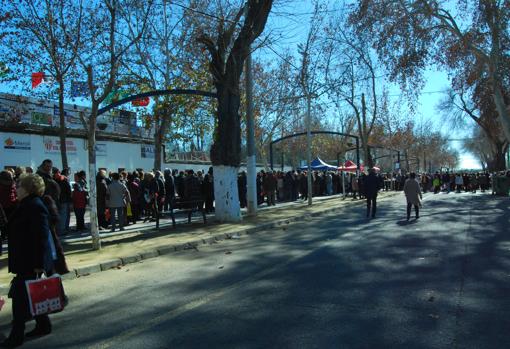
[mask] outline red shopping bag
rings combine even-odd
[[[65,305],[65,298],[62,284],[60,276],[51,276],[51,277],[25,281],[29,301],[30,311],[33,316],[54,313],[62,311]]]

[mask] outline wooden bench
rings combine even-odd
[[[175,214],[183,213],[187,213],[188,217],[188,223],[191,223],[191,217],[194,212],[201,212],[204,225],[207,221],[206,214],[204,208],[203,209],[204,203],[204,199],[192,200],[187,200],[176,198],[171,205],[170,210],[170,214],[172,221],[173,226],[176,227],[175,218]]]

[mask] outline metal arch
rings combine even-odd
[[[174,89],[170,90],[156,90],[130,96],[122,99],[116,102],[110,104],[104,107],[99,109],[97,115],[101,115],[110,110],[114,108],[132,101],[141,98],[154,96],[169,95],[196,95],[214,98],[214,97],[218,97],[216,93],[201,90],[185,89]]]
[[[356,142],[356,147],[352,149],[356,149],[357,165],[358,172],[360,169],[360,165],[359,142],[359,137],[351,134],[344,133],[332,131],[312,131],[310,132],[312,135],[319,134],[328,134],[344,136],[354,138]],[[282,137],[273,141],[269,143],[270,149],[270,165],[272,171],[273,169],[273,144],[277,143],[287,139],[296,137],[303,136],[307,134],[307,132],[302,132]]]
[[[401,158],[400,152],[401,154],[400,150],[395,149],[378,145],[368,145],[369,148],[373,148],[382,149],[393,151],[397,153],[397,162],[400,163],[400,156]],[[379,158],[381,158],[380,156]]]

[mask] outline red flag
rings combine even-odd
[[[44,81],[44,72],[35,72],[37,73],[32,73],[32,89],[36,88],[39,85]]]
[[[135,106],[144,107],[149,105],[150,101],[150,97],[144,97],[132,101],[132,105]]]

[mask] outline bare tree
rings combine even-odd
[[[98,231],[96,192],[96,133],[98,112],[100,104],[107,98],[116,84],[122,64],[121,63],[127,52],[142,36],[145,30],[149,13],[152,5],[152,1],[132,0],[128,1],[110,0],[101,0],[98,5],[89,7],[85,12],[84,20],[83,45],[79,50],[78,61],[86,75],[91,103],[90,114],[86,116],[81,114],[81,119],[87,134],[87,143],[89,166],[89,189],[91,210],[90,217],[90,226],[94,249],[101,249],[101,243]],[[136,32],[134,36],[124,35],[129,31]]]
[[[198,45],[192,38],[193,31],[200,21],[191,10],[183,10],[168,0],[156,0],[148,20],[147,29],[141,39],[136,41],[123,63],[127,75],[123,82],[136,90],[160,90],[181,88],[186,89],[192,87],[204,90],[211,90],[211,85],[207,70],[206,61],[200,53]],[[190,118],[194,114],[192,107],[198,108],[197,97],[169,95],[155,97],[152,113],[151,124],[155,129],[155,146],[154,169],[161,169],[162,149],[168,130],[175,118]],[[134,38],[138,34],[135,29],[130,27],[130,35]]]
[[[393,78],[401,83],[408,91],[413,90],[416,95],[423,82],[423,72],[430,63],[434,63],[450,72],[464,71],[467,66],[478,66],[482,73],[472,77],[472,81],[479,79],[487,79],[499,120],[507,140],[510,140],[510,115],[509,100],[505,95],[508,85],[509,66],[510,56],[508,52],[510,9],[507,1],[492,0],[470,1],[459,0],[452,2],[446,2],[435,0],[414,0],[410,1],[392,0],[362,0],[352,12],[350,22],[367,41],[371,41],[378,52],[381,59],[389,69]]]
[[[335,43],[335,55],[339,55],[345,57],[342,65],[333,67],[334,66],[328,65],[336,70],[336,74],[331,69],[328,73],[328,80],[330,97],[336,100],[341,99],[347,102],[352,109],[357,125],[356,129],[361,142],[365,162],[365,166],[371,167],[374,165],[372,156],[369,145],[372,132],[375,124],[379,117],[380,111],[379,102],[387,99],[386,94],[378,82],[377,64],[369,47],[356,36],[341,29],[342,21],[336,23],[336,30],[332,32],[328,39]]]
[[[41,71],[48,74],[51,79],[58,85],[58,95],[60,151],[63,168],[68,168],[66,141],[66,125],[64,105],[64,98],[71,96],[66,91],[66,87],[70,87],[69,79],[72,75],[81,41],[81,33],[83,10],[82,1],[23,0],[18,2],[6,1],[1,2],[2,8],[8,15],[5,21],[0,22],[0,29],[5,35],[2,40],[3,54],[7,64],[14,73],[11,78],[18,80],[20,76],[30,76],[30,72]]]
[[[241,134],[239,108],[240,104],[240,92],[239,85],[244,63],[253,42],[263,31],[273,2],[272,0],[248,0],[244,6],[235,8],[219,7],[220,14],[215,31],[204,29],[197,39],[205,46],[210,55],[210,71],[213,77],[213,83],[216,88],[218,103],[214,136],[214,142],[211,148],[211,159],[214,169],[214,184],[216,208],[215,214],[218,221],[239,221],[241,218],[237,187],[237,174],[241,158]],[[244,22],[240,22],[244,16]]]
[[[481,130],[483,134],[484,149],[490,149],[484,153],[489,158],[485,161],[490,171],[498,171],[506,169],[505,158],[505,154],[508,149],[509,144],[504,135],[492,98],[485,93],[489,90],[482,85],[474,92],[469,90],[463,85],[458,86],[456,90],[451,89],[445,97],[437,107],[449,123],[451,127],[459,129],[466,128],[469,120],[474,122]]]

